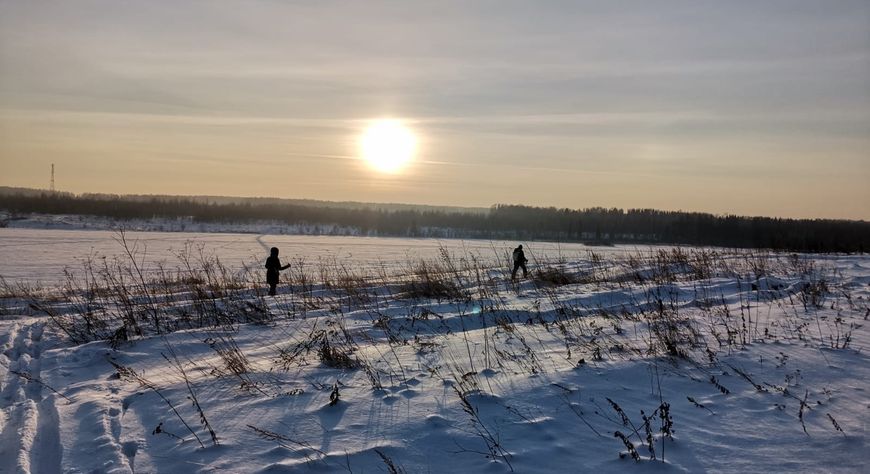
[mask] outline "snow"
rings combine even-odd
[[[152,270],[161,262],[177,263],[176,255],[191,247],[198,252],[200,248],[208,255],[218,255],[224,263],[234,266],[260,266],[272,246],[280,247],[282,260],[302,260],[315,264],[339,260],[353,265],[370,266],[378,265],[401,266],[411,258],[437,258],[442,247],[452,251],[482,255],[488,258],[504,257],[517,243],[500,241],[374,237],[320,236],[216,232],[212,233],[129,231],[126,237],[132,242],[136,242],[141,252],[146,253],[146,266]],[[119,233],[112,230],[72,230],[13,228],[0,228],[0,276],[15,281],[58,283],[64,280],[63,269],[79,270],[81,261],[90,256],[123,257],[123,248],[118,244]],[[542,260],[573,257],[587,253],[592,247],[574,243],[526,242],[526,252]],[[631,246],[593,248],[598,253],[622,253],[637,250]],[[644,246],[643,249],[666,248]]]
[[[279,246],[293,265],[277,298],[264,297],[255,272],[248,287],[236,289],[238,298],[203,299],[187,288],[163,295],[156,307],[139,298],[142,332],[113,348],[103,339],[74,345],[57,324],[83,324],[79,296],[47,288],[37,295],[11,294],[0,300],[0,472],[628,472],[862,472],[870,417],[870,364],[866,353],[870,259],[862,255],[788,255],[708,249],[594,249],[530,243],[533,276],[545,269],[572,277],[573,283],[555,285],[535,278],[512,283],[502,255],[512,243],[466,242],[330,237],[132,233],[127,238],[139,238],[141,261],[166,260],[191,237],[206,245],[230,268],[265,256],[261,244]],[[120,254],[110,232],[2,229],[0,274],[13,281],[51,280],[43,268],[26,265],[44,258],[55,266],[90,253]],[[419,277],[419,259],[444,266],[438,247],[446,245],[453,269],[443,281],[455,283],[456,294],[434,298],[406,294],[405,281]],[[174,318],[224,310],[235,320],[158,333],[145,317],[158,307],[165,327]],[[310,265],[300,270],[299,250],[330,267],[329,273]],[[124,315],[106,295],[92,310]],[[28,306],[35,297],[54,308],[53,319]],[[345,360],[320,357],[324,337]],[[616,432],[626,437],[641,459],[635,462]],[[662,410],[674,424],[663,431]],[[241,359],[244,370],[233,371],[230,363]],[[643,416],[653,416],[647,436]],[[27,251],[28,238],[40,244]],[[309,270],[307,287],[299,282]],[[337,387],[338,403],[329,402]]]

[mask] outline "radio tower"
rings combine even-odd
[[[50,186],[50,190],[52,193],[55,192],[55,166],[53,162],[51,165],[51,175]]]

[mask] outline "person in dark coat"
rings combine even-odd
[[[522,268],[523,272],[523,278],[527,278],[527,273],[526,262],[528,261],[525,257],[522,244],[520,245],[515,249],[514,249],[512,254],[514,266],[512,272],[512,279],[515,279],[518,269]]]
[[[276,247],[272,247],[270,251],[271,255],[266,259],[265,268],[267,269],[266,278],[270,287],[269,294],[271,296],[275,296],[276,292],[276,287],[279,280],[279,272],[290,267],[290,264],[282,266],[278,257],[279,253],[279,249]]]

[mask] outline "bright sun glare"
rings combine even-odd
[[[378,120],[370,125],[361,136],[360,145],[362,157],[374,168],[380,171],[390,173],[397,173],[412,159],[416,148],[416,139],[412,131],[399,120]]]

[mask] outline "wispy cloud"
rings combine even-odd
[[[870,218],[866,209],[842,205],[842,199],[870,202],[870,86],[870,5],[865,0],[732,2],[527,2],[523,1],[433,2],[179,2],[164,0],[123,5],[109,0],[22,2],[0,0],[0,164],[5,184],[38,184],[46,163],[59,162],[80,189],[109,182],[134,192],[148,191],[151,167],[177,167],[178,178],[207,173],[190,192],[216,194],[227,192],[321,198],[451,203],[524,202],[578,207],[590,203],[642,207],[647,203],[679,209],[705,191],[705,210],[729,211],[736,189],[757,207],[746,212],[789,215],[818,214]],[[356,137],[371,118],[403,117],[420,136],[420,155],[405,175],[381,179],[362,164],[355,149]],[[258,179],[259,169],[275,170],[292,166],[297,186],[289,188],[280,180]],[[803,192],[794,183],[813,182],[816,194]],[[708,183],[701,191],[691,180]]]

